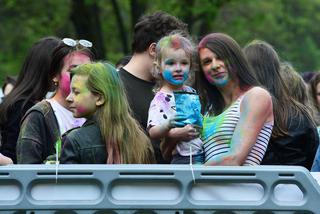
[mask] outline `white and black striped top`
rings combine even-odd
[[[217,155],[229,152],[231,140],[236,126],[239,120],[240,114],[240,106],[243,96],[242,96],[226,110],[218,116],[211,117],[207,116],[204,117],[203,125],[202,138],[204,144],[205,158],[205,162],[206,162],[216,157]],[[269,123],[265,123],[259,134],[256,142],[249,154],[243,165],[259,165],[264,157],[268,144],[272,132],[273,124]]]

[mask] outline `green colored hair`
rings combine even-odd
[[[149,139],[132,116],[131,110],[129,106],[123,85],[117,71],[111,64],[105,63],[91,63],[78,66],[71,71],[75,75],[84,75],[88,76],[86,84],[91,93],[98,94],[103,97],[105,101],[103,105],[97,107],[97,111],[95,113],[95,117],[106,145],[108,156],[107,163],[137,164],[154,163],[154,158],[153,149]],[[115,150],[120,154],[120,160],[118,159]]]
[[[161,63],[163,55],[168,48],[172,48],[178,50],[176,49],[181,49],[185,51],[186,55],[190,57],[190,59],[192,58],[194,51],[194,47],[191,41],[187,38],[183,36],[179,33],[174,33],[160,39],[156,46],[156,59],[159,64]]]

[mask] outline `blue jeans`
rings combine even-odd
[[[179,154],[175,154],[174,156],[173,154],[173,157],[171,161],[171,164],[189,164],[190,162],[190,156],[183,156]],[[200,154],[193,155],[191,156],[192,158],[192,164],[203,164],[204,160],[204,153],[200,153]]]

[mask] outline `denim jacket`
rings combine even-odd
[[[35,105],[27,111],[21,121],[21,126],[19,135],[17,143],[17,160],[18,164],[39,164],[44,162],[48,156],[55,154],[55,143],[60,137],[59,126],[53,110],[51,106],[47,101],[43,100]]]
[[[106,146],[101,135],[100,130],[95,121],[89,120],[84,123],[82,127],[73,129],[69,131],[62,137],[62,141],[63,147],[61,153],[60,159],[60,163],[65,164],[106,164],[107,158]]]

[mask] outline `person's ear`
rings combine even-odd
[[[154,61],[153,64],[154,68],[158,71],[160,70],[160,66],[158,62],[156,61]]]
[[[151,43],[148,49],[148,51],[149,55],[153,58],[155,58],[156,54],[156,43]]]
[[[102,106],[105,102],[105,101],[104,97],[100,94],[96,94],[95,97],[96,95],[96,106]]]
[[[154,71],[156,76],[161,76],[161,71],[160,66],[158,62],[159,61],[154,61],[153,63]]]
[[[52,81],[55,87],[56,86],[57,86],[59,82],[59,76],[55,76],[52,80]]]

